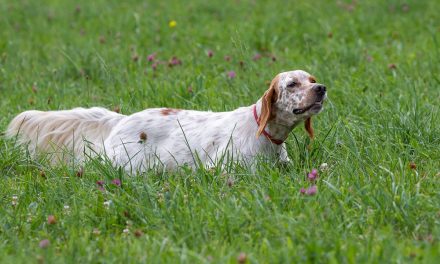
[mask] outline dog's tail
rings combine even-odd
[[[86,147],[90,147],[97,152],[101,151],[102,144],[109,135],[113,127],[126,116],[101,108],[95,107],[90,109],[78,108],[70,110],[44,112],[35,110],[22,112],[12,120],[7,129],[6,136],[11,137],[16,137],[19,144],[29,144],[28,150],[33,154],[37,152],[59,152],[60,150],[72,152],[77,157],[81,157]]]

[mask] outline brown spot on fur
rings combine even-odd
[[[308,78],[311,83],[316,83],[316,78],[313,76],[309,76],[309,78]]]
[[[142,143],[146,141],[147,139],[147,134],[145,132],[141,132],[139,136],[140,138],[139,144],[140,143]]]
[[[160,111],[162,115],[167,116],[171,114],[175,114],[181,110],[178,109],[166,108],[164,109],[163,109]]]

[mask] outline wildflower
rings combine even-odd
[[[207,55],[209,58],[213,57],[213,51],[212,50],[208,50]]]
[[[121,180],[116,178],[117,179],[113,179],[112,181],[112,185],[113,184],[119,187],[121,186]]]
[[[41,240],[39,243],[39,247],[42,248],[46,248],[50,246],[50,241],[47,239],[43,239],[45,240]]]
[[[97,236],[100,235],[101,231],[97,228],[94,228],[92,232],[92,234]]]
[[[261,57],[261,54],[258,53],[253,56],[253,60],[256,61],[260,59],[261,59],[262,55]]]
[[[233,71],[229,71],[227,74],[228,78],[233,79],[236,77],[236,73]]]
[[[305,188],[301,188],[300,191],[301,194],[305,194],[306,193],[306,189]]]
[[[52,225],[56,224],[57,220],[56,222],[56,219],[54,215],[49,215],[47,219],[47,223],[50,225]]]
[[[151,66],[153,70],[156,70],[158,66],[158,62],[157,64],[156,62],[151,65],[153,66]]]
[[[137,237],[138,238],[142,236],[143,234],[143,232],[141,230],[137,229],[137,231],[136,229],[134,233],[135,237]]]
[[[402,11],[404,12],[408,12],[409,10],[409,5],[407,4],[403,4],[402,7]]]
[[[130,229],[127,228],[123,229],[123,233],[126,234],[130,233],[129,232],[129,230]]]
[[[96,183],[97,185],[102,187],[103,185],[104,187],[105,182],[103,180],[100,180],[96,181]]]
[[[68,205],[64,205],[63,208],[66,214],[67,212],[67,215],[70,211],[70,206]]]
[[[306,189],[305,193],[306,195],[310,195],[311,196],[316,194],[317,192],[317,187],[318,186],[314,185],[312,186],[307,189]]]
[[[397,68],[396,64],[392,63],[390,64],[388,64],[388,68],[392,70],[395,70]]]
[[[111,206],[112,202],[111,200],[107,200],[109,201],[105,201],[103,204],[107,209]]]
[[[164,201],[164,197],[162,193],[159,192],[157,195],[157,199],[159,203],[162,203]]]
[[[326,163],[322,163],[320,166],[320,170],[322,171],[326,171],[328,168],[328,164]]]
[[[104,184],[106,183],[102,180],[98,180],[97,182],[96,180],[97,188],[101,191],[105,191]]]
[[[247,255],[243,252],[241,252],[237,258],[238,263],[242,264],[245,263],[246,263],[247,259]]]
[[[12,196],[12,200],[11,204],[14,206],[18,205],[18,196],[14,195]]]
[[[224,60],[228,62],[231,60],[231,57],[227,55],[227,56],[224,57]]]
[[[315,179],[318,177],[318,173],[316,169],[311,169],[313,170],[309,173],[308,174],[308,179],[311,181],[317,180]]]
[[[176,27],[177,23],[175,20],[171,20],[170,22],[169,20],[169,27],[172,28]]]
[[[132,55],[132,60],[135,62],[137,62],[139,58],[139,55],[136,53]]]
[[[328,38],[332,38],[333,36],[333,32],[329,32],[327,35]]]
[[[173,56],[170,61],[169,60],[168,66],[171,67],[175,66],[183,64],[182,63],[180,59],[179,59],[175,56]]]
[[[154,53],[153,53],[149,55],[148,54],[147,59],[149,62],[153,62],[155,59],[156,54]]]
[[[409,164],[409,168],[413,170],[415,170],[417,167],[415,163],[414,162],[410,162]]]

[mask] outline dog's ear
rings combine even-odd
[[[265,128],[272,114],[272,104],[277,101],[279,93],[278,82],[279,79],[278,74],[272,81],[268,90],[266,91],[261,99],[262,104],[261,107],[261,113],[259,119],[259,126],[256,137],[259,137]]]
[[[305,127],[305,129],[307,132],[310,138],[313,139],[314,137],[314,131],[312,125],[311,117],[310,117],[306,119],[304,123]]]

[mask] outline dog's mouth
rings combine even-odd
[[[302,108],[297,108],[293,110],[293,114],[299,115],[304,113],[308,111],[311,111],[316,112],[321,110],[322,108],[323,103],[324,99],[320,99],[322,100],[315,102],[312,104],[306,107]]]

